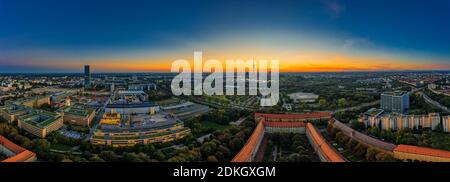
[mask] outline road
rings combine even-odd
[[[85,141],[89,141],[93,134],[97,129],[100,124],[100,121],[105,111],[106,106],[110,101],[112,97],[112,95],[103,105],[103,106],[97,109],[96,110],[96,115],[93,122],[93,126],[91,127],[89,132],[84,139]]]
[[[422,92],[419,92],[420,96],[421,94],[425,101],[426,102],[444,111],[449,112],[450,112],[450,109],[447,107],[443,105],[436,101],[432,100],[429,96]]]

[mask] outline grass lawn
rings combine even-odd
[[[67,145],[61,144],[54,144],[50,146],[52,147],[50,148],[57,150],[64,151],[68,151],[72,149],[72,147]]]

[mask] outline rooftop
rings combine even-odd
[[[18,145],[17,145],[6,138],[0,135],[0,145],[7,149],[16,155],[9,156],[7,159],[6,159],[0,162],[23,162],[35,157],[36,157],[36,154],[30,151],[29,151],[22,147]]]
[[[331,118],[332,114],[331,112],[312,112],[312,113],[294,114],[273,114],[259,113],[255,113],[255,117],[262,117],[278,119],[310,119],[327,118]]]
[[[7,105],[6,105],[2,107],[0,107],[0,109],[1,109],[9,114],[15,114],[20,112],[24,112],[27,111],[27,108],[21,105],[9,104]]]
[[[402,96],[406,94],[408,94],[408,92],[404,91],[395,91],[391,92],[386,92],[382,93],[382,95],[397,96]]]
[[[62,111],[66,114],[76,115],[78,116],[87,117],[94,112],[94,110],[89,108],[75,107],[65,107]]]
[[[60,117],[58,114],[41,110],[33,110],[33,111],[25,115],[19,117],[21,121],[33,125],[37,127],[44,128],[51,124],[55,121]]]
[[[402,145],[398,145],[394,150],[394,151],[399,152],[415,154],[421,155],[438,157],[445,158],[450,158],[450,151],[448,151],[423,147],[408,145],[400,144]]]

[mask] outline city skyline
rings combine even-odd
[[[447,22],[450,17],[450,1],[437,1],[430,3],[416,1],[376,2],[367,1],[351,2],[340,0],[322,0],[318,1],[287,1],[275,3],[268,1],[221,2],[193,1],[145,2],[123,3],[119,1],[97,2],[92,3],[47,1],[33,2],[0,1],[0,23],[4,28],[0,29],[0,73],[22,72],[82,72],[82,65],[91,65],[93,72],[169,72],[172,62],[178,59],[193,60],[193,51],[203,51],[205,59],[216,59],[223,61],[230,59],[279,59],[281,72],[333,72],[366,71],[450,70],[450,34],[450,26]]]

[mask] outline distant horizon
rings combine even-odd
[[[295,72],[287,72],[289,71],[283,72],[279,72],[280,74],[283,73],[367,73],[391,73],[400,72],[398,73],[405,72],[450,72],[450,70],[382,70],[384,71],[379,70],[375,70],[373,71],[325,71],[309,72],[307,71],[303,72],[299,71]],[[163,71],[158,71],[138,72],[125,72],[127,71],[121,72],[96,72],[91,70],[91,74],[145,74],[150,73],[154,74],[163,73],[167,73],[178,74],[177,72]],[[0,70],[0,74],[84,74],[84,72],[83,71],[79,72],[1,72]],[[212,73],[210,72],[202,72],[205,73]],[[224,73],[228,73],[226,72],[221,72]]]

